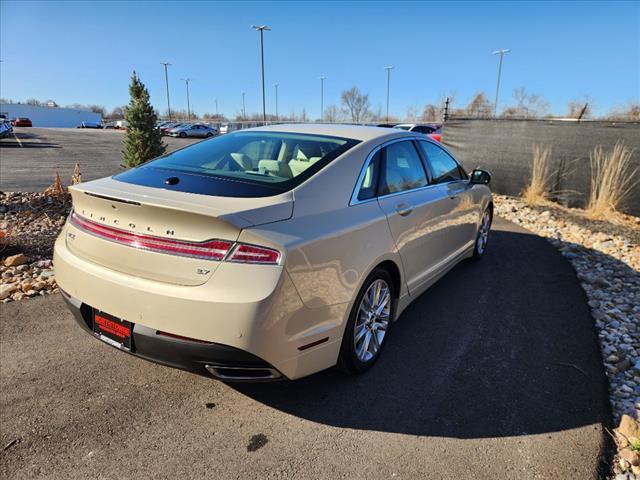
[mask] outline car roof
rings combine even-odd
[[[340,124],[305,123],[307,124],[279,124],[260,127],[249,129],[252,131],[265,131],[295,133],[303,133],[348,138],[363,141],[373,140],[377,138],[386,137],[393,134],[406,134],[411,132],[401,131],[395,131],[392,129],[382,127]]]

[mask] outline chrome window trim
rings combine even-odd
[[[358,194],[370,163],[373,158],[378,151],[387,146],[396,143],[404,141],[417,141],[422,140],[436,143],[429,138],[423,139],[416,134],[411,136],[405,136],[387,141],[375,147],[368,155],[365,161],[358,178],[350,200],[349,206],[356,205],[394,196],[438,186],[446,184],[442,183],[437,184],[431,183],[430,174],[425,165],[425,174],[429,183],[427,185],[397,192],[389,193],[384,195],[380,195],[364,200],[358,200]],[[421,152],[415,152],[420,156]],[[424,134],[418,134],[422,136]]]

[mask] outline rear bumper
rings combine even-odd
[[[236,263],[221,263],[211,278],[201,285],[189,286],[165,283],[117,272],[77,256],[66,245],[66,226],[55,244],[54,263],[57,283],[68,296],[67,301],[84,328],[92,331],[91,307],[133,323],[134,355],[160,363],[202,373],[205,365],[248,367],[254,362],[273,369],[289,379],[296,379],[330,367],[336,364],[349,305],[341,304],[310,309],[303,304],[290,278],[282,266],[254,266]],[[158,331],[198,340],[193,342],[157,335]],[[317,346],[305,347],[321,340]],[[159,267],[163,258],[159,255]]]
[[[251,353],[225,345],[192,341],[161,335],[159,331],[139,324],[134,324],[132,334],[132,346],[130,354],[153,362],[207,376],[212,376],[227,381],[265,381],[281,379],[283,375],[269,364]],[[93,333],[93,308],[70,296],[66,292],[62,292],[62,296],[73,315],[78,325],[86,332],[95,337]]]

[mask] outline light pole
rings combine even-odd
[[[168,111],[169,121],[172,121],[170,106],[169,88],[168,79],[168,68],[171,64],[167,62],[161,62],[161,65],[164,65],[165,77],[166,87],[167,101]]]
[[[509,53],[511,49],[501,49],[492,53],[495,55],[500,55],[498,70],[497,82],[495,98],[494,107],[494,118],[497,117],[497,112],[499,93],[500,82],[501,76],[501,72],[504,54]]]
[[[326,78],[323,74],[320,78],[321,87],[320,104],[320,108],[321,112],[320,121],[322,122],[324,118],[323,98],[324,86],[324,81]]]
[[[242,92],[242,114],[243,120],[246,120],[245,100],[245,92]]]
[[[268,31],[272,29],[266,25],[258,26],[254,25],[251,27],[255,30],[260,32],[260,37],[261,59],[261,68],[262,90],[263,116],[263,122],[266,123],[266,110],[265,91],[264,68],[264,58],[263,37],[264,31]]]
[[[188,121],[190,121],[190,117],[191,113],[190,108],[189,86],[189,84],[191,80],[190,78],[184,78],[180,80],[186,81],[185,82],[186,85],[187,99],[188,117]]]
[[[278,119],[278,90],[279,84],[277,83],[274,85],[275,89],[275,112],[276,122]]]
[[[390,85],[390,78],[391,70],[395,67],[391,66],[385,66],[384,69],[387,70],[387,81],[386,102],[386,118],[387,124],[389,121],[389,107]]]
[[[217,120],[219,118],[218,109],[218,100],[216,97],[215,102],[215,106],[216,116]]]

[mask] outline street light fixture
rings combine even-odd
[[[260,32],[260,37],[261,59],[261,68],[262,90],[263,116],[263,122],[266,123],[266,111],[265,90],[264,67],[264,56],[263,39],[264,31],[268,31],[272,29],[265,25],[259,26],[253,25],[252,28],[253,29]]]
[[[186,86],[187,98],[188,117],[188,121],[190,121],[191,118],[190,117],[191,113],[190,108],[190,103],[189,88],[189,84],[192,79],[188,78],[181,78],[182,81],[185,81]]]
[[[275,85],[274,83],[275,91],[275,113],[276,121],[278,121],[278,116],[279,118],[278,111],[278,89],[279,85],[277,82]]]
[[[159,62],[164,66],[165,76],[166,87],[167,101],[168,111],[169,121],[172,121],[170,106],[169,88],[168,79],[168,66],[171,66],[171,64],[167,62]]]
[[[389,121],[389,107],[390,85],[390,78],[391,70],[395,67],[391,66],[385,66],[384,69],[387,70],[387,82],[386,103],[386,118],[387,124]]]
[[[323,74],[320,78],[321,86],[320,107],[321,112],[320,121],[322,122],[324,118],[323,98],[324,94],[324,81],[326,78]]]
[[[495,98],[494,107],[494,118],[497,117],[497,112],[499,93],[500,82],[501,76],[501,72],[504,54],[510,53],[511,49],[503,49],[492,52],[492,54],[496,55],[500,55],[498,70],[497,82]]]

